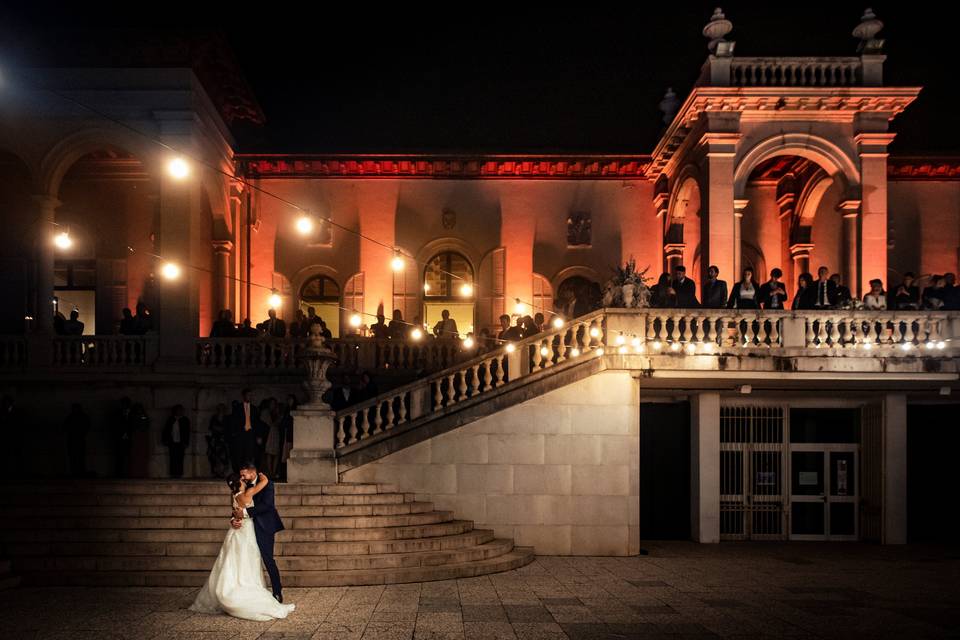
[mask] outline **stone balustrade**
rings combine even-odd
[[[297,358],[298,350],[303,347],[301,342],[283,339],[243,338],[209,338],[196,340],[196,362],[201,368],[218,370],[283,371],[298,370]]]
[[[767,86],[788,87],[847,87],[861,85],[861,58],[857,57],[734,57],[732,61],[730,71],[730,86],[755,87]]]
[[[56,368],[84,367],[109,369],[138,368],[152,364],[156,357],[156,336],[136,336],[95,335],[91,336],[55,336],[52,342],[52,365]]]

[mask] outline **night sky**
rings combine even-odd
[[[448,3],[434,8],[383,9],[375,3],[328,11],[324,2],[297,9],[292,3],[216,3],[216,12],[164,3],[128,3],[112,8],[92,8],[83,2],[59,7],[48,3],[0,10],[0,66],[73,65],[73,43],[94,41],[109,50],[112,32],[148,29],[151,33],[220,33],[228,40],[268,119],[264,128],[236,130],[242,152],[256,152],[574,152],[650,153],[663,129],[657,105],[668,85],[682,98],[690,88],[708,52],[700,32],[714,8],[714,3],[633,3],[626,9],[607,3],[584,3],[576,10],[542,10]],[[886,84],[924,85],[920,99],[893,124],[898,134],[893,153],[960,154],[960,127],[954,119],[960,92],[955,81],[960,9],[905,2],[872,5],[886,25]],[[854,55],[857,42],[850,34],[864,9],[864,3],[736,3],[724,3],[738,55]]]

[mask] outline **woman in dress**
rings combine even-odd
[[[228,529],[224,542],[206,583],[197,596],[189,610],[204,613],[226,613],[234,617],[257,621],[267,621],[279,618],[286,618],[294,609],[296,605],[279,603],[266,586],[261,565],[261,559],[252,521],[245,515],[239,528]],[[265,475],[259,474],[255,486],[244,488],[239,476],[233,473],[226,481],[233,495],[233,508],[243,509],[252,504],[254,496],[270,482]]]
[[[883,284],[881,280],[877,279],[870,280],[871,291],[864,297],[864,308],[868,310],[887,310],[887,295],[883,289]]]
[[[758,302],[758,289],[753,280],[754,275],[752,267],[745,267],[742,272],[742,277],[740,281],[734,284],[727,304],[728,308],[745,309],[756,309],[759,307]]]

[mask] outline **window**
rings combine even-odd
[[[424,294],[426,298],[473,299],[473,292],[468,296],[462,295],[461,287],[466,284],[474,285],[474,273],[469,261],[461,254],[454,252],[443,252],[433,257],[427,264],[424,274]]]

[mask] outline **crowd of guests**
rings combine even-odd
[[[694,281],[686,276],[686,269],[682,265],[674,268],[673,274],[663,273],[651,290],[650,304],[654,308],[729,308],[733,309],[804,310],[847,308],[855,305],[870,310],[960,310],[960,288],[956,283],[956,275],[952,273],[931,276],[929,285],[921,290],[913,273],[904,274],[902,281],[889,293],[884,290],[882,279],[870,280],[870,291],[865,294],[862,301],[856,301],[838,273],[831,273],[828,267],[822,266],[818,269],[816,278],[810,273],[800,273],[793,297],[788,296],[781,269],[773,268],[765,282],[757,282],[752,267],[744,268],[740,278],[728,292],[727,282],[721,279],[719,269],[712,265],[708,268],[702,303],[698,298]]]

